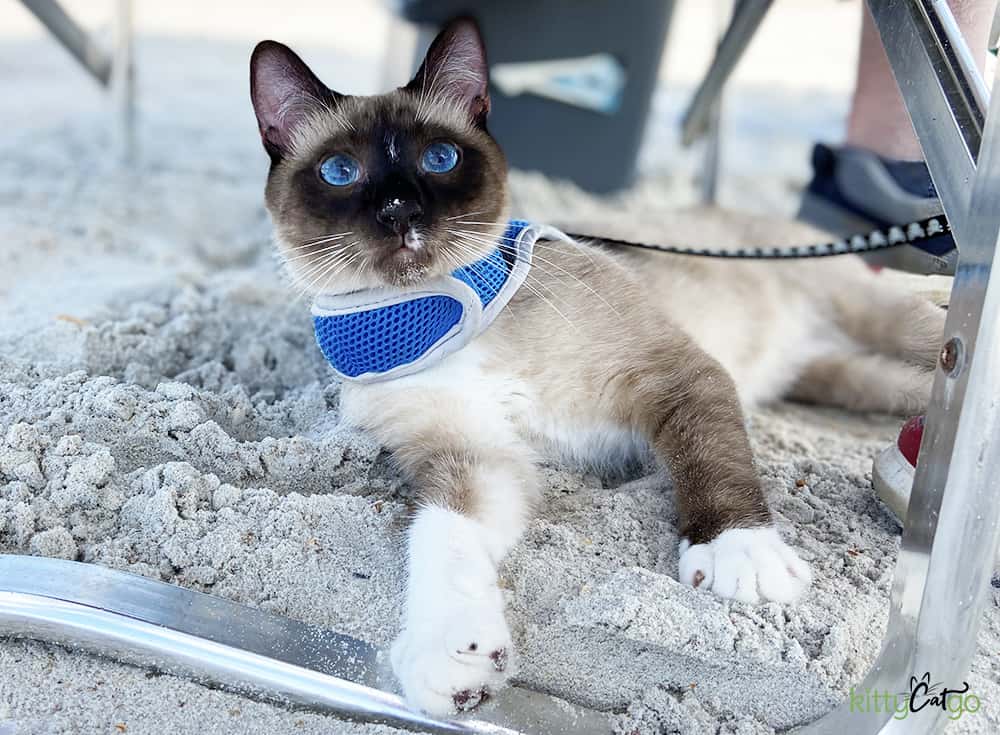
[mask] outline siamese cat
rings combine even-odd
[[[866,411],[919,412],[928,402],[944,313],[919,297],[891,289],[854,256],[797,263],[723,262],[573,243],[538,243],[530,276],[490,327],[465,347],[419,373],[371,384],[344,383],[341,394],[341,416],[382,441],[421,495],[407,532],[407,586],[401,630],[391,649],[391,663],[407,702],[435,716],[471,708],[501,689],[515,666],[496,566],[518,540],[539,501],[538,457],[554,453],[577,461],[603,463],[649,450],[670,470],[679,518],[679,581],[741,602],[794,602],[810,587],[810,569],[775,528],[751,455],[743,407],[786,397]],[[280,254],[303,291],[343,294],[373,288],[406,290],[480,260],[502,245],[509,212],[505,157],[486,127],[490,106],[486,55],[475,23],[459,18],[435,39],[413,81],[387,94],[367,97],[343,95],[326,87],[291,49],[270,40],[258,44],[251,58],[251,95],[264,147],[271,160],[265,193]]]

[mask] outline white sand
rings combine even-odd
[[[8,8],[10,36],[0,46],[0,98],[14,103],[0,146],[0,552],[39,554],[97,563],[197,589],[386,644],[396,632],[402,579],[400,532],[404,499],[411,494],[375,444],[337,423],[338,391],[313,344],[305,303],[294,302],[274,272],[261,196],[265,166],[246,96],[246,60],[253,36],[289,34],[220,13],[210,39],[177,38],[189,29],[173,16],[147,20],[167,36],[143,38],[142,165],[132,179],[109,178],[101,96],[46,40],[15,37],[31,25]],[[900,528],[870,491],[870,460],[893,436],[899,420],[783,405],[753,413],[752,436],[765,486],[784,532],[812,565],[817,579],[808,597],[796,607],[747,607],[678,585],[675,514],[666,478],[649,467],[630,478],[603,478],[552,465],[543,472],[547,502],[502,569],[512,627],[522,656],[521,684],[617,713],[620,733],[770,733],[812,720],[842,699],[873,661],[884,627]],[[282,709],[44,644],[0,642],[0,733],[369,733],[390,731]],[[837,134],[843,91],[808,84],[772,92],[755,118],[746,111],[755,89],[751,83],[732,97],[740,129],[737,151],[770,150],[768,176],[746,183],[764,161],[732,156],[724,200],[760,211],[790,211],[810,138]],[[693,198],[686,176],[694,158],[679,155],[667,126],[682,95],[663,92],[642,165],[656,176],[619,201],[601,202],[528,174],[514,177],[519,213],[564,222],[600,211],[640,220],[651,235],[676,236],[677,220],[665,210]],[[1000,616],[996,597],[987,614],[970,683],[985,705],[950,732],[1000,732]],[[362,92],[378,79],[356,39],[320,48],[299,22],[310,60]],[[819,3],[851,35],[840,4]],[[781,136],[766,128],[783,109]]]

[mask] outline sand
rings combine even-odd
[[[31,113],[9,121],[0,150],[0,553],[44,555],[104,565],[231,599],[386,645],[397,632],[403,581],[400,530],[408,488],[374,442],[338,422],[338,389],[313,343],[306,307],[277,276],[261,194],[265,165],[244,93],[248,41],[149,36],[142,45],[141,165],[130,175],[116,174],[108,158],[102,97],[45,41],[19,38],[0,45],[0,71],[0,94]],[[900,528],[869,487],[871,458],[894,436],[899,420],[782,404],[751,413],[751,434],[764,485],[783,533],[812,565],[816,583],[801,604],[750,607],[678,585],[676,517],[667,477],[651,465],[616,479],[548,463],[542,474],[546,503],[501,569],[511,626],[522,657],[518,683],[615,713],[617,733],[774,733],[810,721],[841,700],[872,664],[883,632]],[[393,730],[280,708],[38,642],[0,641],[0,733],[386,733]],[[670,141],[656,127],[642,159],[652,176],[620,198],[601,201],[533,174],[513,174],[517,214],[563,222],[613,218],[665,239],[707,215],[674,216],[669,208],[693,201],[689,157],[674,175],[657,165]],[[817,127],[803,124],[774,155],[773,169],[751,189],[741,190],[739,169],[728,180],[729,202],[759,211],[790,210],[802,156]],[[959,721],[949,733],[1000,732],[1000,593],[985,617],[970,683],[984,709]],[[842,97],[816,89],[774,93],[768,109],[833,110]],[[347,75],[355,58],[317,49],[311,56]],[[717,221],[712,237],[741,236]]]

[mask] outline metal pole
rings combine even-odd
[[[132,0],[117,0],[114,39],[115,45],[113,62],[110,80],[110,88],[113,101],[115,119],[114,141],[119,164],[129,165],[134,162],[136,153],[135,136],[135,75],[133,45],[133,7]]]
[[[854,691],[892,694],[909,691],[910,678],[924,675],[950,689],[961,688],[974,652],[1000,531],[1000,322],[1000,79],[995,84],[988,116],[978,109],[976,71],[958,62],[964,45],[946,5],[915,0],[909,3],[869,0],[869,5],[941,198],[952,222],[960,254],[936,377],[892,590],[890,616],[882,650],[869,675]],[[857,708],[853,698],[803,730],[812,733],[937,733],[947,722],[948,711],[930,707],[901,719],[875,708]],[[985,127],[977,126],[976,120],[985,118]]]
[[[92,39],[63,9],[56,0],[21,0],[25,5],[39,20],[101,85],[107,87],[111,76],[112,63],[110,58]]]
[[[709,129],[713,106],[726,82],[743,54],[774,0],[738,0],[729,26],[721,40],[712,63],[682,120],[682,143],[686,146],[692,143]]]
[[[412,730],[469,735],[515,735],[520,732],[554,735],[610,735],[611,727],[608,715],[530,690],[510,687],[493,706],[477,709],[475,720],[444,721],[410,709],[399,697],[385,691],[392,680],[379,651],[371,645],[348,636],[187,589],[93,565],[48,558],[0,555],[0,635],[37,639],[163,671],[259,699],[368,722],[380,722]]]
[[[723,99],[723,91],[721,87],[718,94],[711,104],[708,113],[704,155],[702,160],[701,197],[702,204],[711,205],[716,203],[718,194],[718,184],[721,165],[721,123]],[[733,15],[734,7],[732,0],[716,0],[714,6],[720,41]]]
[[[995,11],[988,39],[988,43],[987,47],[990,53],[996,56],[1000,50],[1000,2],[998,2]]]
[[[0,624],[7,635],[33,637],[164,671],[171,674],[219,685],[238,693],[276,702],[285,702],[317,711],[328,712],[352,719],[383,723],[436,733],[482,733],[480,728],[440,722],[411,711],[396,697],[339,679],[205,639],[74,603],[18,593],[0,592]]]

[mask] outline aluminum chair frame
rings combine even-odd
[[[869,0],[868,4],[960,250],[936,375],[892,588],[889,620],[880,655],[857,691],[908,692],[910,677],[925,674],[953,689],[961,686],[970,666],[988,596],[1000,529],[1000,314],[1000,258],[997,243],[1000,230],[1000,83],[995,83],[990,98],[947,4],[939,0]],[[934,733],[946,727],[948,713],[934,707],[896,720],[891,712],[859,711],[851,699],[801,731],[811,733]]]
[[[63,9],[57,0],[21,0],[25,6],[93,78],[101,86],[109,92],[114,104],[114,150],[119,161],[124,164],[133,163],[135,154],[134,122],[135,96],[132,0],[116,0],[114,19],[114,37],[112,51],[107,51]]]
[[[682,144],[687,146],[711,131],[713,116],[724,87],[771,6],[774,0],[736,0],[730,21],[719,42],[714,59],[681,121]]]
[[[446,722],[411,709],[392,691],[392,677],[384,653],[367,643],[336,632],[181,587],[94,565],[40,557],[0,555],[0,635],[41,640],[175,675],[290,708],[320,712],[358,721],[383,723],[410,730],[451,735],[517,735],[522,732],[552,735],[606,735],[611,731],[610,715],[516,686],[475,712],[474,718]]]

